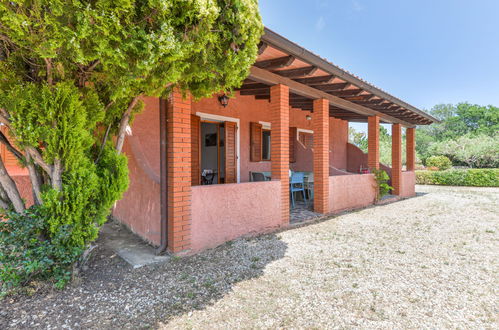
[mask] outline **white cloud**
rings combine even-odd
[[[320,16],[316,22],[315,26],[316,30],[320,32],[321,31],[325,28],[326,24],[326,22],[323,16]]]

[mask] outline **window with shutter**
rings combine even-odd
[[[233,122],[225,122],[225,179],[225,183],[237,183],[237,153],[236,149],[237,143],[237,124]]]
[[[201,176],[200,161],[200,117],[195,115],[191,115],[191,185],[195,186],[196,185],[200,185]]]
[[[262,125],[258,123],[254,122],[250,122],[250,161],[253,162],[258,162],[262,160]]]

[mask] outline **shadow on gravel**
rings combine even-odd
[[[204,308],[215,303],[231,291],[233,286],[237,283],[261,276],[267,264],[284,256],[288,246],[278,238],[278,234],[270,234],[250,239],[241,239],[191,257],[175,258],[165,264],[133,269],[98,241],[99,245],[79,280],[63,291],[56,291],[52,289],[41,290],[32,296],[20,296],[8,297],[0,302],[0,328],[59,328],[63,327],[76,328],[136,328],[153,327],[161,323],[166,324],[172,317]]]

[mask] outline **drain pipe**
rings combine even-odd
[[[160,229],[161,227],[160,246],[156,249],[156,254],[159,255],[165,252],[168,246],[168,176],[167,174],[168,170],[167,147],[167,100],[163,98],[159,98],[159,113],[160,135]]]

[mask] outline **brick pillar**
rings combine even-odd
[[[414,171],[415,169],[415,139],[416,129],[414,128],[407,128],[406,133],[406,170],[409,171]]]
[[[379,148],[380,121],[380,116],[369,116],[368,119],[368,168],[372,169],[373,168],[379,169],[379,157],[380,153]]]
[[[190,249],[191,231],[191,126],[191,102],[190,97],[183,99],[181,93],[174,91],[169,98],[167,113],[168,175],[168,248],[171,252],[176,253]]]
[[[281,202],[282,224],[285,225],[289,224],[289,207],[290,203],[289,186],[289,88],[284,85],[276,85],[271,87],[271,164],[272,162],[271,170],[272,180],[279,180],[281,183]]]
[[[392,127],[392,168],[391,172],[392,176],[392,187],[394,188],[393,193],[395,195],[400,195],[401,191],[402,169],[402,152],[401,129],[401,124],[393,124]]]
[[[314,208],[315,212],[325,214],[329,213],[329,102],[325,99],[318,99],[313,101],[313,122],[312,122],[314,134],[313,166],[314,176]]]

